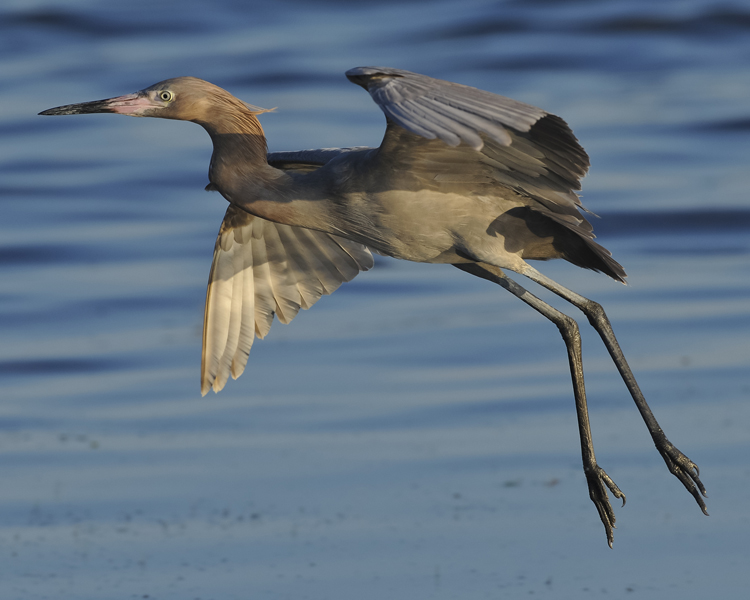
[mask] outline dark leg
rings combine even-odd
[[[699,477],[699,468],[669,441],[655,418],[642,393],[616,339],[610,323],[601,305],[571,291],[543,275],[531,267],[527,267],[522,274],[556,294],[577,307],[586,315],[590,323],[600,335],[632,397],[650,433],[657,449],[663,458],[670,472],[676,476],[693,496],[704,514],[708,515],[706,506],[700,494],[707,497],[707,492]]]
[[[499,268],[485,264],[469,263],[453,265],[462,270],[495,283],[507,290],[554,323],[559,329],[566,344],[573,386],[581,446],[583,465],[591,499],[595,505],[605,529],[609,546],[612,547],[615,522],[615,515],[607,496],[607,487],[616,498],[621,498],[625,504],[625,496],[607,474],[596,462],[590,426],[584,382],[580,335],[577,323],[571,318],[550,306],[507,277]]]

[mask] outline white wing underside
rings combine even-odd
[[[204,322],[201,391],[204,396],[212,388],[216,393],[223,388],[230,374],[235,380],[243,372],[255,337],[264,338],[271,326],[275,314],[281,323],[289,323],[301,309],[308,309],[323,295],[331,294],[344,282],[349,281],[359,273],[373,267],[373,259],[368,249],[360,244],[321,232],[269,222],[229,205],[216,242],[208,286]]]

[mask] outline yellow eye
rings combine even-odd
[[[174,97],[172,92],[166,90],[159,93],[159,97],[162,101],[166,102],[170,102],[172,101]]]

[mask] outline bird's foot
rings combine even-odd
[[[594,463],[593,466],[584,469],[589,490],[589,494],[596,507],[606,532],[609,547],[612,548],[613,544],[613,531],[616,519],[613,509],[609,501],[607,493],[607,488],[617,498],[622,500],[624,505],[626,500],[625,496],[614,482],[598,464]]]
[[[663,458],[670,472],[678,478],[695,499],[704,514],[708,516],[706,505],[701,496],[707,497],[707,492],[699,477],[699,470],[698,466],[672,444],[668,439],[664,438],[663,441],[657,442],[656,446]]]

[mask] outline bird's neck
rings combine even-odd
[[[229,164],[236,170],[238,165],[244,168],[268,166],[266,161],[267,147],[265,136],[260,123],[253,112],[243,106],[231,106],[224,110],[219,106],[215,106],[211,112],[211,120],[205,120],[195,119],[197,123],[204,127],[212,139],[214,150],[211,165],[216,167],[221,175],[226,177],[230,174],[223,169]]]
[[[254,215],[274,222],[291,225],[301,225],[316,229],[325,227],[325,217],[317,214],[321,208],[319,203],[312,203],[303,198],[308,190],[299,191],[289,174],[268,164],[266,140],[261,125],[253,113],[243,107],[239,111],[236,107],[225,115],[213,110],[211,123],[199,122],[210,135],[214,148],[209,171],[209,179],[213,185],[227,200]]]
[[[221,105],[213,105],[209,120],[195,119],[197,123],[204,127],[213,142],[213,151],[209,171],[209,179],[213,185],[228,200],[243,207],[247,210],[250,204],[261,203],[272,199],[274,183],[282,173],[267,164],[267,146],[264,132],[254,113],[237,102],[223,110]]]

